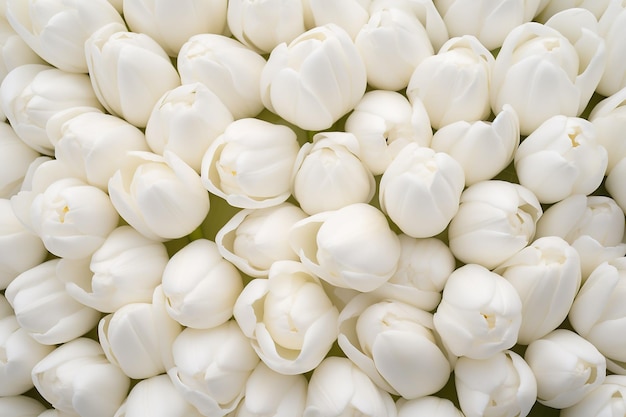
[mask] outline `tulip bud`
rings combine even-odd
[[[176,57],[181,47],[191,36],[204,33],[211,33],[220,34],[225,31],[226,22],[227,0],[187,0],[174,2],[167,0],[125,0],[123,4],[123,12],[124,18],[132,32],[145,33],[156,41],[169,56]]]
[[[183,84],[200,82],[208,87],[226,106],[235,120],[243,118],[254,117],[263,110],[263,104],[261,100],[260,85],[261,72],[266,63],[263,57],[234,39],[215,34],[202,33],[191,37],[181,48],[177,60],[177,67]]]
[[[449,399],[430,396],[425,396],[417,399],[407,400],[400,398],[396,403],[398,411],[398,417],[413,417],[421,415],[444,417],[464,417],[460,410],[457,409],[453,403]]]
[[[0,83],[10,71],[22,65],[31,64],[45,64],[46,62],[29,47],[10,25],[5,16],[0,19]],[[2,7],[7,6],[4,3]]]
[[[611,0],[599,20],[599,32],[605,40],[606,44],[607,64],[597,88],[598,93],[605,96],[609,96],[626,87],[626,65],[621,58],[626,50],[626,8],[622,1],[615,0]]]
[[[348,0],[340,2],[336,2],[331,0],[304,0],[305,14],[305,22],[308,29],[329,24],[334,24],[341,27],[353,40],[358,32],[368,20],[369,16],[369,9],[373,0]]]
[[[283,374],[293,375],[308,372],[315,368],[327,354],[337,337],[337,325],[338,311],[325,293],[317,277],[310,274],[300,263],[292,261],[277,261],[270,267],[268,279],[255,279],[246,285],[235,303],[234,316],[245,335],[251,339],[252,346],[261,359],[270,369]]]
[[[611,0],[543,0],[544,6],[540,8],[540,13],[536,16],[536,20],[543,23],[556,14],[567,9],[574,8],[581,8],[586,9],[592,13],[598,20],[607,8]]]
[[[606,189],[625,214],[626,214],[626,188],[623,187],[623,180],[626,176],[626,157],[625,157],[617,163],[612,171],[608,175],[605,182]]]
[[[421,147],[415,143],[411,143],[402,148],[385,171],[381,179],[379,189],[379,198],[381,210],[407,235],[418,238],[432,237],[444,231],[457,212],[462,191],[465,183],[463,170],[459,163],[446,153],[436,152],[429,148]]]
[[[598,350],[586,339],[571,331],[563,329],[558,329],[531,343],[526,350],[524,357],[535,376],[537,381],[537,399],[540,403],[550,407],[560,409],[572,406],[597,387],[604,381],[606,373],[606,360]]]
[[[353,111],[347,118],[345,124],[345,131],[354,134],[358,142],[358,156],[370,171],[375,175],[380,175],[386,170],[391,161],[402,148],[410,143],[415,142],[421,146],[428,147],[433,135],[428,115],[421,100],[414,100],[412,104],[402,95],[396,92],[381,90],[373,90],[364,94]]]
[[[347,206],[335,211],[322,212],[299,221],[292,227],[289,238],[290,244],[306,268],[315,275],[335,286],[343,288],[349,288],[364,292],[371,291],[379,287],[391,277],[396,271],[401,251],[398,237],[390,228],[384,215],[376,208],[367,204],[358,203]]]
[[[440,336],[445,347],[456,356],[466,356],[473,359],[485,359],[515,345],[522,320],[522,304],[519,296],[513,285],[501,276],[479,265],[467,264],[454,271],[447,280],[442,297],[433,318],[435,329]]]
[[[125,26],[114,23],[105,26],[93,33],[85,42],[85,52],[92,86],[102,105],[111,113],[140,128],[145,127],[153,107],[165,92],[180,85],[180,78],[168,55],[157,42],[145,34],[125,31]]]
[[[370,378],[347,358],[337,357],[328,357],[313,371],[309,383],[304,417],[356,416],[371,417],[397,417],[397,410],[391,396],[373,383]]]
[[[416,68],[412,74],[406,92],[411,103],[420,98],[429,114],[431,125],[436,129],[457,121],[464,120],[469,122],[485,119],[490,113],[489,101],[491,72],[494,64],[494,59],[490,52],[473,36],[467,35],[460,37],[452,38],[445,43],[436,55],[424,59]]]
[[[346,31],[334,24],[327,24],[310,30],[302,34],[288,44],[281,44],[274,48],[262,72],[260,85],[262,101],[266,108],[302,129],[318,131],[328,129],[339,119],[355,107],[365,92],[366,84],[366,68],[355,45]]]
[[[177,87],[165,93],[154,106],[146,127],[146,140],[153,152],[161,155],[167,150],[176,154],[186,163],[196,171],[200,172],[202,157],[214,140],[221,134],[233,120],[231,113],[218,97],[202,83],[192,83]]]
[[[233,216],[218,232],[215,239],[220,254],[247,275],[254,277],[267,277],[271,265],[275,262],[281,260],[299,260],[298,256],[289,244],[288,237],[291,227],[297,222],[307,217],[304,211],[291,203],[285,202],[276,206],[259,209],[243,209]]]
[[[244,208],[261,208],[277,205],[285,201],[290,195],[290,177],[299,149],[295,132],[286,126],[267,122],[258,119],[248,118],[237,120],[229,125],[223,134],[216,138],[203,157],[201,171],[202,182],[208,191],[224,199],[232,206]]]
[[[465,263],[477,263],[489,269],[494,268],[525,247],[532,241],[538,219],[542,216],[542,208],[534,194],[529,190],[517,184],[495,180],[489,180],[477,183],[467,188],[461,195],[461,203],[455,216],[450,223],[448,231],[449,245],[452,252],[456,258]]]
[[[527,416],[535,402],[537,395],[537,382],[528,364],[517,354],[511,351],[503,351],[485,359],[480,360],[463,357],[459,358],[454,369],[456,389],[461,410],[465,417],[500,416]]]
[[[24,178],[31,163],[40,156],[39,153],[30,147],[19,138],[8,123],[0,122],[0,198],[7,199],[18,193],[22,185]]]
[[[32,374],[34,385],[45,400],[58,410],[82,417],[112,417],[126,397],[130,383],[129,378],[123,374],[122,370],[108,361],[98,342],[85,338],[78,338],[62,345],[50,353],[33,368]]]
[[[626,407],[626,376],[618,375],[608,375],[605,379],[603,383],[590,392],[574,405],[560,411],[560,417],[585,417],[595,415],[595,416],[620,417]]]
[[[614,166],[622,159],[626,157],[626,141],[623,140],[623,133],[626,128],[626,87],[608,97],[602,100],[594,107],[589,116],[589,121],[591,121],[596,134],[597,142],[607,150],[608,158],[607,174],[610,174]]]
[[[201,329],[216,327],[228,321],[232,316],[234,304],[243,287],[242,277],[234,266],[222,258],[215,243],[205,239],[199,239],[190,243],[174,254],[167,264],[163,273],[162,284],[162,289],[166,299],[166,310],[170,317],[185,326]]]
[[[0,397],[0,417],[37,417],[41,415],[41,413],[45,412],[46,408],[43,403],[31,397],[23,395],[18,395],[14,396],[4,396]]]
[[[130,154],[133,163],[117,171],[109,182],[108,189],[113,205],[128,224],[150,239],[159,240],[175,239],[187,235],[197,228],[206,217],[210,206],[209,197],[197,173],[172,152],[166,151],[162,157],[153,153],[137,151]]]

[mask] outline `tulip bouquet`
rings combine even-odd
[[[626,403],[626,1],[617,0],[0,0],[0,417],[416,417],[625,416]]]

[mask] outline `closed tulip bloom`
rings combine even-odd
[[[340,118],[354,108],[365,92],[366,84],[366,68],[355,45],[346,31],[334,24],[327,24],[310,30],[302,34],[288,44],[281,44],[274,48],[262,72],[260,85],[261,97],[265,107],[291,123],[305,130],[324,130],[329,128]]]
[[[397,153],[406,145],[413,142],[425,147],[429,146],[433,135],[428,115],[424,106],[420,100],[414,100],[412,104],[404,96],[397,92],[382,90],[373,90],[365,93],[345,122],[345,131],[354,134],[358,142],[358,157],[375,176],[383,173]]]
[[[335,211],[322,212],[299,221],[292,228],[289,238],[290,244],[306,268],[322,279],[337,287],[353,289],[364,292],[371,291],[379,287],[395,273],[401,253],[401,247],[397,235],[391,230],[383,213],[368,204],[356,203]]]
[[[350,37],[354,39],[358,32],[367,21],[370,14],[369,11],[373,2],[372,0],[350,0],[339,2],[335,2],[331,0],[304,0],[305,14],[305,22],[308,29],[321,26],[328,24],[334,24],[340,27],[347,32]]]
[[[454,368],[456,389],[461,410],[465,417],[499,416],[527,416],[536,401],[537,393],[537,383],[531,369],[521,356],[510,350],[497,353],[489,358],[479,360],[466,357],[459,358]]]
[[[604,381],[606,374],[606,361],[603,355],[586,339],[571,331],[563,329],[558,329],[531,343],[526,350],[524,357],[535,376],[537,381],[537,400],[547,406],[560,409],[570,407],[577,403],[587,394],[591,392]]]
[[[449,399],[432,396],[427,396],[416,399],[408,400],[401,398],[396,402],[398,412],[398,417],[413,417],[419,415],[425,415],[441,417],[464,417],[460,410],[457,409],[453,403]]]
[[[6,396],[0,397],[0,416],[5,417],[37,417],[46,412],[46,408],[41,401],[25,395],[17,395],[13,396]]]
[[[560,417],[585,417],[593,415],[599,416],[616,417],[623,415],[623,412],[626,407],[626,376],[620,375],[608,375],[605,379],[603,383],[586,395],[573,406],[561,410]]]
[[[542,0],[542,6],[540,6],[540,13],[536,16],[536,20],[544,23],[552,16],[560,12],[570,8],[581,8],[586,9],[592,13],[597,19],[600,19],[602,15],[607,8],[611,0]]]
[[[208,33],[220,34],[224,32],[226,25],[227,0],[186,0],[182,1],[162,0],[125,0],[123,4],[123,14],[126,22],[132,32],[145,33],[158,42],[169,56],[176,57],[183,44],[192,36],[197,34]]]
[[[40,154],[30,147],[17,136],[12,128],[8,123],[0,122],[0,198],[8,199],[17,193],[21,187],[29,166]]]
[[[71,415],[77,415],[81,417],[112,417],[127,396],[130,380],[117,366],[112,364],[107,360],[101,347],[96,341],[86,338],[79,338],[58,347],[33,367],[32,375],[35,386],[44,399],[52,404],[54,408]]]
[[[221,256],[216,244],[206,239],[198,239],[188,244],[171,257],[163,271],[162,288],[166,301],[166,310],[170,317],[185,326],[202,329],[216,327],[231,319],[235,302],[244,286],[241,275],[235,267]]]
[[[220,98],[235,119],[247,118],[257,116],[263,109],[263,104],[261,100],[260,86],[261,72],[266,63],[263,57],[236,40],[228,37],[216,34],[202,33],[191,37],[181,48],[177,60],[177,67],[183,84],[199,82],[205,85]]]
[[[404,233],[412,237],[421,238],[431,237],[443,232],[457,212],[461,195],[465,182],[463,170],[460,164],[446,153],[440,152],[411,143],[404,147],[394,158],[382,176],[379,188],[379,199],[381,208],[400,229]]]
[[[596,134],[597,142],[607,150],[608,158],[607,174],[609,174],[615,165],[624,158],[626,157],[626,141],[623,140],[623,132],[626,127],[626,87],[614,94],[602,100],[594,107],[589,116],[589,121],[591,121]]]
[[[494,268],[525,247],[532,241],[535,234],[536,224],[543,212],[541,206],[533,193],[524,187],[517,184],[496,180],[490,180],[477,183],[467,188],[461,196],[461,203],[455,216],[450,223],[448,231],[449,245],[452,252],[456,258],[465,263],[477,263],[489,269]]]
[[[476,359],[486,359],[515,345],[522,320],[522,304],[519,296],[513,285],[501,276],[488,270],[480,265],[468,264],[457,269],[449,276],[443,291],[442,300],[438,306],[433,318],[434,326],[445,347],[455,355]]]
[[[626,157],[625,157],[617,163],[612,171],[608,174],[605,182],[605,186],[610,195],[626,215],[626,190],[623,186],[623,180],[626,176]]]
[[[132,152],[133,163],[119,169],[109,181],[108,189],[112,204],[128,224],[150,239],[163,241],[182,237],[189,234],[199,226],[206,217],[210,206],[209,197],[197,173],[172,152],[167,151],[161,156],[147,152]]]
[[[281,260],[298,260],[299,258],[290,245],[288,239],[291,228],[295,223],[307,217],[306,213],[299,207],[286,201],[276,206],[259,209],[243,209],[233,216],[218,232],[215,239],[220,254],[247,275],[254,277],[267,277],[269,269],[274,262]]]
[[[93,33],[85,43],[85,52],[92,86],[102,105],[111,113],[140,128],[145,127],[154,106],[164,93],[180,85],[180,78],[168,55],[158,43],[146,34],[126,31],[124,24],[111,23]]]
[[[626,41],[624,40],[626,36],[626,8],[622,2],[615,0],[611,0],[603,14],[599,19],[599,33],[605,38],[607,59],[606,68],[598,85],[597,92],[605,96],[609,96],[626,87],[626,65],[621,58],[626,51]]]
[[[29,64],[45,64],[46,62],[29,47],[26,43],[15,31],[10,25],[5,16],[0,19],[0,83],[10,71],[19,66]]]

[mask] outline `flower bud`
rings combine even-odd
[[[316,27],[302,34],[288,44],[281,44],[273,49],[261,75],[261,98],[266,108],[299,127],[308,130],[324,130],[329,128],[340,118],[354,108],[365,92],[366,84],[366,69],[357,49],[346,31],[334,24]]]
[[[464,417],[462,413],[455,406],[449,399],[430,396],[423,397],[410,400],[406,400],[401,397],[396,403],[398,411],[398,417],[411,417],[423,415],[442,417]]]
[[[308,29],[329,24],[334,24],[341,27],[353,40],[358,32],[368,20],[369,16],[369,9],[373,0],[346,0],[341,2],[337,2],[330,0],[304,0],[305,12],[305,22]]]
[[[590,11],[598,20],[607,8],[611,0],[542,0],[543,6],[539,7],[540,12],[536,17],[536,21],[544,23],[550,18],[556,14],[567,9],[574,8],[582,8]]]
[[[170,317],[185,326],[201,329],[219,326],[229,320],[232,316],[234,304],[243,287],[242,277],[237,269],[220,255],[217,245],[213,242],[205,239],[198,239],[188,244],[171,257],[164,270],[162,281],[162,289],[166,299],[166,310]]]
[[[172,152],[166,151],[163,157],[147,152],[132,152],[133,163],[118,170],[110,180],[108,188],[112,203],[125,221],[149,239],[158,240],[176,239],[187,235],[197,228],[206,217],[210,206],[209,197],[197,173]]]
[[[5,16],[0,17],[0,83],[10,71],[22,65],[31,64],[46,64],[46,62],[30,48],[22,38],[15,31],[10,25]],[[2,5],[3,9],[6,5],[6,0]]]
[[[40,154],[30,147],[17,136],[12,128],[8,123],[0,122],[0,198],[9,198],[16,194],[20,189],[25,176],[30,165]]]
[[[597,88],[597,92],[604,96],[609,96],[626,87],[626,77],[623,76],[626,71],[626,65],[621,58],[626,50],[626,8],[622,1],[615,0],[611,0],[599,20],[599,32],[605,40],[607,60],[606,66]]]
[[[608,375],[605,379],[603,383],[594,389],[574,405],[560,411],[560,417],[585,417],[593,415],[599,416],[616,417],[620,416],[626,407],[626,376],[620,375]]]
[[[626,128],[626,88],[624,88],[614,94],[602,100],[594,107],[589,116],[589,121],[591,121],[596,134],[597,142],[607,150],[608,158],[607,174],[610,174],[614,166],[622,159],[626,157],[626,141],[623,140],[623,133]]]
[[[315,368],[327,354],[337,337],[337,325],[338,311],[325,293],[317,277],[310,274],[300,263],[292,261],[276,261],[270,269],[268,278],[255,279],[246,285],[235,303],[234,316],[245,335],[251,339],[252,346],[261,359],[270,369],[283,374],[293,375],[308,372]]]
[[[401,251],[398,237],[390,228],[384,215],[376,208],[367,204],[358,203],[333,211],[318,213],[295,223],[291,230],[289,238],[290,244],[306,268],[320,278],[337,287],[353,289],[364,292],[371,291],[379,287],[391,277],[396,271]]]
[[[127,396],[130,383],[129,378],[123,374],[122,370],[108,361],[98,342],[85,338],[79,338],[58,347],[35,365],[32,372],[33,382],[38,391],[54,408],[72,415],[77,415],[81,417],[112,417]]]
[[[180,79],[176,69],[172,64],[169,57],[157,42],[145,34],[125,31],[125,26],[118,24],[108,24],[92,34],[85,42],[85,52],[92,86],[102,105],[111,113],[140,128],[145,127],[153,107],[164,93],[180,84]]]
[[[626,176],[626,156],[616,164],[614,169],[609,173],[606,179],[605,184],[606,189],[625,214],[626,214],[626,188],[623,187],[623,180]]]
[[[290,177],[299,149],[295,132],[286,126],[267,122],[258,119],[248,118],[237,120],[229,125],[223,134],[217,137],[203,156],[201,171],[202,182],[208,191],[224,199],[232,206],[244,208],[261,208],[277,205],[285,201],[290,195]]]
[[[41,415],[45,412],[46,408],[41,401],[25,395],[18,395],[14,396],[4,396],[0,397],[0,417],[37,417]]]
[[[533,341],[526,350],[524,357],[536,377],[537,385],[537,399],[540,403],[550,407],[559,409],[571,407],[604,381],[606,373],[606,360],[598,350],[586,339],[571,331],[563,329],[557,329],[544,337]]]
[[[513,285],[501,276],[479,265],[467,264],[454,271],[447,280],[442,297],[433,318],[435,329],[440,336],[445,347],[457,356],[466,356],[473,359],[485,359],[515,345],[522,320],[522,304],[519,296]]]

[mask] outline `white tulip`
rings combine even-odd
[[[189,234],[199,226],[206,217],[210,206],[209,196],[202,184],[199,175],[172,152],[166,151],[162,157],[148,152],[130,152],[133,163],[118,170],[110,180],[108,186],[109,195],[114,206],[124,220],[146,237],[155,240],[163,240],[179,238]]]
[[[288,238],[291,227],[297,222],[307,217],[306,213],[297,206],[286,201],[276,206],[259,209],[243,209],[233,216],[217,233],[215,240],[221,255],[244,273],[252,277],[267,277],[271,265],[275,262],[281,260],[299,260],[298,256],[290,246]]]
[[[237,417],[287,417],[302,416],[306,402],[308,381],[303,375],[284,375],[271,370],[261,361],[250,375],[246,383],[245,396],[232,416]]]
[[[127,396],[130,380],[118,367],[110,363],[106,358],[98,342],[85,338],[78,338],[60,346],[35,365],[32,372],[33,382],[38,391],[54,408],[72,415],[77,415],[81,417],[112,417]]]
[[[233,120],[232,114],[217,96],[202,83],[192,83],[177,87],[165,93],[154,106],[145,130],[145,138],[152,151],[161,155],[167,150],[176,153],[181,159],[195,170],[200,173],[202,157],[212,143],[226,128]]]
[[[198,239],[188,244],[171,257],[164,270],[162,280],[162,288],[166,301],[166,310],[170,317],[185,326],[201,329],[215,327],[224,323],[232,317],[233,309],[236,300],[243,288],[243,283],[241,275],[234,266],[222,257],[215,243],[206,239]]]
[[[46,408],[41,401],[25,395],[17,395],[15,396],[4,396],[0,397],[0,417],[37,417],[41,415],[41,413],[45,412]]]
[[[228,26],[234,37],[248,47],[261,53],[270,53],[278,44],[290,42],[305,31],[304,20],[304,0],[272,0],[259,2],[252,0],[233,0],[228,2],[228,12],[227,16]]]
[[[246,285],[235,303],[234,316],[245,335],[251,339],[252,346],[263,362],[271,369],[279,373],[291,375],[303,373],[313,370],[325,357],[337,337],[337,325],[338,311],[326,294],[318,278],[308,272],[300,263],[293,261],[276,261],[270,268],[268,278],[256,278]]]
[[[626,127],[626,87],[608,97],[602,100],[594,107],[589,116],[589,120],[593,125],[598,143],[606,149],[608,154],[608,159],[607,174],[609,174],[615,165],[621,160],[626,157],[626,141],[623,140],[623,132]]]
[[[214,140],[202,159],[201,174],[202,182],[208,191],[226,200],[231,206],[245,208],[263,208],[277,205],[283,202],[290,196],[291,174],[299,149],[296,133],[287,126],[275,124],[252,118],[238,119],[230,124],[223,133]]]
[[[227,0],[186,0],[182,1],[162,0],[124,0],[123,5],[123,15],[126,22],[132,32],[145,33],[158,42],[169,56],[176,57],[183,44],[192,36],[197,34],[208,33],[220,34],[224,32],[226,25]]]
[[[624,331],[626,327],[626,309],[624,304],[620,301],[626,292],[626,258],[622,257],[601,264],[594,270],[583,285],[576,297],[569,313],[569,319],[573,329],[595,346],[607,359],[607,367],[614,373],[626,374],[624,363],[626,359],[626,355],[623,348],[626,338]]]
[[[623,187],[623,178],[626,178],[626,155],[615,166],[608,175],[605,182],[606,189],[625,214],[626,214],[626,188]]]
[[[355,43],[365,63],[368,83],[372,88],[393,91],[400,90],[407,87],[412,74],[419,63],[426,58],[433,55],[434,51],[426,30],[416,16],[400,8],[389,7],[378,10],[372,13],[367,23],[360,29],[355,38]]]
[[[599,32],[605,40],[607,49],[607,61],[606,68],[600,81],[597,88],[597,92],[605,96],[609,96],[626,87],[626,65],[621,58],[626,51],[626,8],[622,1],[616,0],[611,0],[605,11],[599,19]]]
[[[105,0],[96,0],[85,2],[70,0],[30,0],[26,1],[16,0],[6,0],[6,18],[18,34],[35,52],[52,65],[64,71],[80,73],[88,73],[85,55],[84,42],[96,31],[107,24],[112,23],[123,25],[124,21],[112,5]]]
[[[500,417],[516,416],[523,417],[528,415],[536,400],[537,394],[537,382],[529,366],[521,356],[511,351],[502,351],[489,358],[480,360],[466,357],[459,358],[454,369],[456,389],[461,410],[465,417],[478,417],[487,416]]]
[[[456,356],[464,356],[474,359],[485,359],[515,345],[522,320],[522,303],[514,286],[501,276],[475,264],[467,264],[454,271],[448,279],[443,291],[442,300],[438,306],[433,318],[434,326],[445,347]]]
[[[352,133],[338,132],[324,132],[314,135],[312,143],[308,142],[301,147],[294,166],[292,194],[304,211],[310,215],[324,211],[336,210],[353,203],[368,203],[374,195],[376,190],[376,183],[373,175],[358,157],[358,145],[356,137]]]
[[[515,112],[511,106],[505,105],[492,122],[481,121],[469,122],[462,120],[444,126],[433,135],[430,147],[438,152],[444,152],[450,155],[462,166],[465,176],[465,185],[469,186],[478,182],[492,179],[512,162],[520,142],[519,121]]]
[[[348,0],[337,2],[330,0],[304,0],[303,3],[305,7],[305,22],[308,29],[329,24],[334,24],[341,27],[353,40],[359,31],[367,22],[370,14],[369,10],[373,0]]]
[[[521,135],[528,135],[548,119],[557,115],[573,117],[582,113],[597,86],[605,67],[606,51],[604,40],[598,35],[598,22],[591,12],[581,9],[571,9],[559,13],[551,18],[545,25],[535,22],[527,22],[511,30],[504,41],[496,59],[491,80],[491,105],[494,112],[500,112],[505,104],[511,105],[517,113],[520,121]]]
[[[196,407],[202,415],[209,417],[225,416],[236,408],[243,396],[246,382],[252,372],[260,361],[252,347],[248,338],[243,334],[233,319],[215,328],[202,330],[189,328],[182,331],[175,341],[172,349],[175,366],[167,371],[174,385],[187,401]]]
[[[398,413],[398,417],[413,417],[423,415],[442,417],[464,417],[460,410],[457,409],[453,403],[449,399],[430,396],[425,396],[417,399],[407,400],[400,398],[396,403]]]
[[[26,64],[18,67],[9,72],[2,82],[0,89],[0,104],[3,111],[18,137],[35,150],[46,155],[54,155],[54,148],[46,132],[46,124],[51,117],[60,111],[75,107],[85,106],[89,107],[102,108],[86,74],[69,73],[47,65],[37,64]]]
[[[46,62],[29,47],[10,25],[6,18],[2,17],[0,20],[0,83],[10,71],[19,66],[29,64],[45,64]]]
[[[540,13],[536,17],[537,21],[544,23],[551,17],[559,12],[572,8],[583,8],[588,10],[598,19],[600,19],[602,15],[607,8],[611,0],[542,0],[543,5],[539,9]]]
[[[490,81],[494,59],[491,53],[472,35],[451,38],[443,45],[436,55],[426,58],[418,65],[412,74],[406,92],[411,103],[420,98],[428,113],[432,126],[436,129],[457,121],[464,120],[469,122],[485,119],[490,113],[489,97],[490,93]]]
[[[288,44],[281,44],[273,49],[261,75],[260,89],[262,101],[266,108],[293,124],[305,130],[324,130],[329,128],[339,119],[354,108],[365,92],[366,84],[366,67],[357,49],[349,35],[341,28],[333,23],[322,26],[306,31]]]
[[[290,233],[289,240],[293,250],[297,253],[305,267],[318,277],[337,287],[353,289],[364,292],[371,291],[379,287],[391,277],[396,271],[401,251],[399,240],[396,234],[391,230],[383,213],[368,204],[356,203],[335,211],[323,212],[309,217],[295,223]]]
[[[11,126],[5,122],[0,122],[0,198],[9,198],[16,194],[20,189],[30,164],[41,155],[30,147],[17,136]]]
[[[456,258],[465,263],[477,263],[489,269],[494,268],[525,247],[533,240],[537,221],[542,215],[542,208],[534,194],[526,188],[517,184],[496,180],[489,180],[477,183],[467,188],[461,195],[461,203],[457,213],[450,223],[448,231],[449,245],[452,252]]]
[[[418,238],[432,237],[444,231],[457,212],[461,195],[465,182],[463,170],[460,164],[449,155],[442,152],[436,152],[430,148],[422,147],[415,143],[410,143],[400,150],[385,171],[380,181],[379,192],[380,209],[407,235]]]
[[[545,336],[530,343],[525,352],[524,357],[536,377],[537,385],[537,399],[540,403],[550,407],[559,409],[571,407],[604,381],[606,374],[606,361],[603,355],[586,339],[571,331],[563,329],[558,329]]]
[[[558,327],[566,318],[581,284],[581,272],[580,259],[577,251],[564,240],[557,236],[546,236],[536,240],[493,270],[501,275],[515,287],[522,301],[522,321],[517,343],[527,345],[533,341],[542,337]]]
[[[624,411],[626,408],[626,376],[618,375],[608,375],[602,384],[589,393],[573,406],[560,411],[560,417],[584,417],[593,416],[620,417],[624,415]]]
[[[367,417],[397,417],[397,410],[391,395],[375,385],[370,378],[348,359],[341,357],[327,357],[313,372],[309,382],[304,417],[333,417],[337,416],[354,417],[358,416]]]
[[[231,113],[235,120],[243,118],[254,117],[263,110],[263,104],[261,100],[260,86],[261,72],[266,63],[263,57],[236,40],[222,35],[202,33],[191,37],[181,48],[177,60],[177,67],[183,84],[201,82],[219,97]]]
[[[78,414],[64,412],[54,408],[50,409],[47,409],[42,413],[37,416],[38,417],[76,417],[77,415]]]
[[[124,25],[113,23],[105,26],[93,33],[85,42],[85,53],[92,86],[102,105],[111,113],[140,128],[145,127],[153,107],[165,92],[180,85],[180,79],[176,69],[163,49],[155,40],[143,33],[128,32]]]

